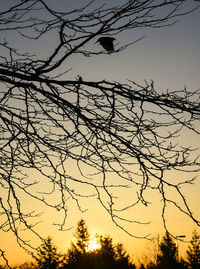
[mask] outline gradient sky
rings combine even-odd
[[[146,80],[154,80],[156,88],[160,91],[164,91],[167,89],[175,90],[182,89],[186,86],[190,90],[197,90],[200,86],[200,8],[193,13],[180,18],[178,23],[170,27],[155,29],[145,29],[119,34],[116,36],[117,42],[121,45],[129,41],[133,41],[145,35],[145,38],[127,49],[127,50],[117,54],[103,55],[86,58],[82,56],[76,56],[69,59],[68,66],[73,69],[66,75],[68,79],[74,79],[77,75],[81,75],[84,80],[100,80],[104,79],[124,82],[128,79],[134,80],[135,82],[142,83]],[[144,249],[147,242],[144,240],[137,240],[129,236],[115,226],[100,206],[95,200],[85,201],[85,205],[90,209],[83,215],[74,208],[70,208],[69,222],[68,227],[75,227],[80,218],[85,219],[91,233],[109,234],[114,238],[114,242],[122,242],[130,255],[135,255],[135,258]],[[72,229],[63,232],[57,231],[51,220],[55,218],[54,212],[41,207],[40,210],[46,212],[42,218],[43,222],[37,226],[44,238],[51,234],[55,243],[61,251],[65,251],[69,246],[74,230]],[[139,209],[128,212],[131,216],[137,216],[142,219],[146,215],[150,217],[152,222],[149,226],[139,227],[133,225],[131,229],[135,230],[137,234],[145,234],[151,232],[153,236],[164,231],[161,225],[159,197],[150,197],[155,202],[147,209]],[[171,230],[175,235],[184,234],[190,241],[192,232],[196,228],[199,233],[200,230],[190,221],[176,212],[172,210],[168,217],[168,224]],[[26,260],[28,256],[22,250],[18,248],[13,235],[0,232],[0,247],[5,249],[8,258],[11,258],[13,263],[20,263]],[[189,186],[186,191],[190,200],[191,207],[196,214],[196,218],[200,219],[200,212],[199,208],[200,202],[200,182],[193,186]],[[196,136],[189,136],[185,135],[182,139],[187,143],[195,147],[199,147],[199,138]],[[67,3],[68,9],[73,2],[73,7],[78,7],[82,4],[88,2],[84,0],[74,0]],[[14,0],[1,0],[1,10],[5,9]],[[16,38],[18,47],[26,49],[28,45]],[[122,3],[126,2],[122,0],[105,1],[100,0],[110,5],[117,3]],[[193,8],[197,2],[188,0],[185,8]],[[40,49],[44,49],[52,43],[44,43]],[[101,49],[97,44],[92,44],[97,52]],[[182,254],[187,246],[187,245],[179,243],[182,248]],[[31,201],[27,201],[27,208],[33,205]],[[56,5],[61,5],[63,0],[57,0]],[[49,3],[54,4],[54,0],[49,0]],[[123,198],[126,199],[127,192]],[[36,49],[33,44],[33,50]],[[9,40],[13,40],[11,36]]]

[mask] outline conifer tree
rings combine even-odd
[[[58,253],[57,249],[52,242],[52,238],[49,236],[41,246],[38,250],[37,255],[33,257],[36,261],[36,268],[39,269],[55,269],[60,267],[61,265],[61,257],[62,255]]]
[[[74,244],[72,241],[71,246],[72,247],[68,250],[67,255],[68,264],[74,264],[80,260],[80,258],[86,254],[88,244],[90,237],[90,233],[89,235],[88,229],[84,220],[82,218],[78,223],[75,234],[74,235],[76,239],[76,241]]]
[[[177,247],[171,236],[166,231],[166,233],[159,245],[159,253],[157,256],[157,268],[162,269],[168,268],[173,269],[177,268],[178,261],[177,258]]]
[[[187,269],[187,268],[184,261],[182,260],[183,259],[179,260],[178,255],[178,249],[177,245],[174,241],[173,239],[167,231],[165,235],[162,239],[159,245],[159,251],[157,257],[157,261],[155,265],[153,264],[146,268],[149,269]]]
[[[189,267],[189,268],[196,269],[200,269],[200,236],[195,229],[193,232],[192,241],[191,239],[190,244],[187,251],[187,256]]]

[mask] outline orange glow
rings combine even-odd
[[[89,242],[87,248],[87,252],[92,252],[99,249],[101,246],[97,241],[97,239],[96,238],[92,238]]]

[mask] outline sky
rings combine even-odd
[[[199,88],[200,84],[200,77],[199,73],[200,67],[200,32],[199,28],[200,22],[200,8],[191,14],[179,18],[179,22],[172,26],[158,29],[145,29],[118,34],[116,37],[116,43],[121,45],[128,41],[132,41],[144,36],[146,37],[130,47],[125,51],[108,55],[104,54],[100,56],[89,57],[75,56],[70,59],[68,64],[73,69],[66,75],[68,79],[73,78],[80,74],[85,80],[100,80],[104,79],[125,82],[128,78],[142,84],[146,80],[154,80],[156,88],[160,91],[164,91],[168,89],[175,90],[182,89],[186,87],[190,90],[195,90]],[[44,214],[41,218],[42,222],[38,226],[38,230],[45,237],[51,235],[59,250],[64,251],[69,247],[77,223],[81,218],[85,219],[87,225],[90,233],[107,234],[111,235],[116,243],[122,242],[130,255],[134,255],[135,259],[146,248],[147,241],[132,238],[114,225],[111,220],[98,203],[93,200],[85,200],[85,206],[89,208],[83,215],[73,207],[70,208],[69,222],[68,227],[73,229],[62,231],[56,230],[56,226],[52,224],[51,220],[55,218],[54,212],[36,204]],[[161,224],[159,198],[157,197],[149,197],[155,202],[147,209],[140,209],[129,211],[130,216],[136,216],[145,220],[148,215],[152,221],[149,226],[140,227],[133,225],[130,227],[138,234],[146,234],[150,231],[152,235],[165,232]],[[8,259],[12,259],[12,263],[21,263],[30,257],[17,245],[14,234],[0,232],[0,247],[5,248]],[[169,212],[168,220],[168,224],[170,228],[175,235],[184,234],[187,240],[191,239],[192,232],[195,228],[200,233],[200,229],[187,219],[173,210]],[[200,219],[200,209],[199,211],[200,198],[199,194],[200,188],[200,182],[195,185],[186,188],[190,198],[190,204],[198,219]],[[182,138],[186,143],[195,147],[199,147],[199,140],[198,136],[188,137],[186,133]],[[78,7],[87,1],[77,0],[68,2],[68,9],[71,5]],[[2,10],[13,1],[9,0],[1,0],[1,5],[0,9]],[[186,3],[186,8],[192,8],[198,3],[191,0]],[[27,44],[16,38],[18,46],[25,49]],[[187,244],[179,242],[182,253],[186,250]],[[100,50],[98,44],[92,44],[96,51]],[[41,50],[50,44],[46,42],[41,46]],[[100,1],[105,2],[111,6],[115,1]],[[27,201],[27,207],[33,206],[32,201]],[[121,0],[117,0],[118,4],[126,2]],[[49,0],[49,4],[54,4],[54,0]],[[57,5],[59,1],[61,7],[63,1],[57,0]],[[124,199],[127,199],[127,193],[124,193]],[[38,48],[32,47],[33,50]]]

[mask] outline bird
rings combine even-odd
[[[115,38],[107,36],[102,36],[104,37],[100,37],[97,41],[96,43],[99,42],[102,47],[109,53],[113,52],[114,51],[114,47],[113,42],[115,39]]]

